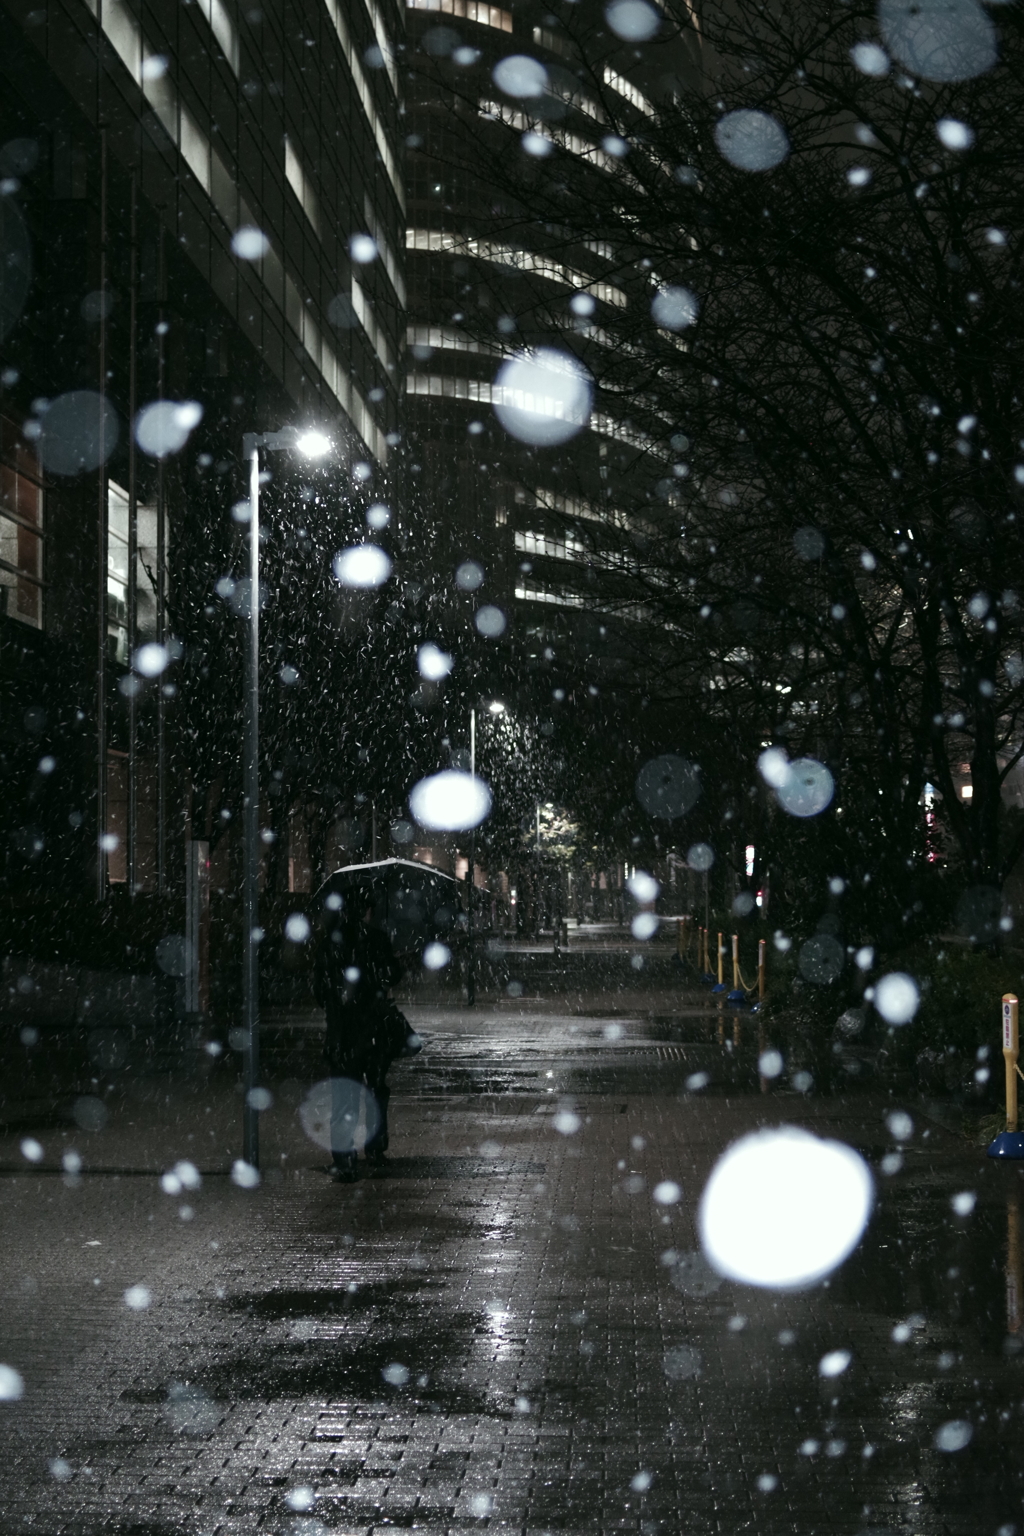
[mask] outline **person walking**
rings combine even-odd
[[[354,1136],[363,1100],[367,1134],[364,1148],[365,1160],[379,1172],[387,1165],[389,1088],[386,1079],[392,1061],[404,1051],[407,1021],[387,994],[403,972],[387,932],[372,926],[373,898],[370,888],[356,887],[347,893],[339,910],[329,911],[316,958],[314,984],[315,994],[326,1015],[325,1055],[332,1085],[331,1145],[334,1177],[344,1183],[357,1178],[357,1148]]]

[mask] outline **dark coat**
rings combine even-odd
[[[387,934],[360,922],[334,925],[325,932],[317,953],[314,977],[315,994],[326,1013],[325,1053],[331,1073],[369,1081],[382,1079],[393,1059],[401,1053],[405,1040],[405,1021],[388,997],[389,989],[403,973]]]

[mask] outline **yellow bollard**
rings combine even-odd
[[[1018,1130],[1018,1059],[1019,1049],[1018,998],[1012,993],[1003,994],[1001,1004],[1002,1042],[1005,1070],[1006,1130],[999,1133],[989,1145],[987,1156],[998,1159],[1024,1160],[1024,1136]]]
[[[758,953],[758,994],[759,1002],[763,1002],[765,994],[766,954],[766,941],[762,938],[759,942]]]
[[[724,985],[724,951],[723,934],[719,930],[718,937],[717,981],[719,986]]]
[[[1005,1068],[1006,1096],[1006,1128],[1008,1132],[1016,1132],[1018,1128],[1017,1062],[1019,1050],[1018,998],[1012,994],[1004,994],[1002,1001],[1003,1049]]]
[[[732,941],[733,990],[738,992],[741,988],[739,961],[739,942],[738,935],[732,934]]]

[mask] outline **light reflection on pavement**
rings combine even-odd
[[[295,1018],[267,1041],[275,1104],[264,1118],[264,1183],[255,1193],[236,1189],[222,1173],[236,1153],[239,1102],[228,1065],[191,1082],[152,1079],[123,1094],[102,1133],[43,1127],[44,1163],[29,1170],[12,1135],[2,1139],[4,1359],[25,1376],[25,1397],[2,1405],[9,1454],[0,1473],[4,1531],[195,1533],[337,1529],[584,1531],[993,1533],[1021,1521],[1019,1173],[986,1160],[911,1104],[865,1094],[838,1100],[759,1089],[754,1021],[745,1020],[739,1048],[718,1040],[716,1016],[462,1011],[411,1009],[428,1049],[394,1070],[392,1176],[337,1188],[322,1173],[323,1155],[303,1139],[294,1111],[318,1065],[315,1020]],[[695,1253],[694,1208],[717,1154],[746,1129],[791,1121],[858,1146],[876,1170],[879,1199],[863,1243],[828,1283],[808,1292],[778,1294],[720,1282]],[[187,1220],[155,1175],[183,1155],[206,1171]],[[877,1171],[893,1147],[884,1118],[905,1107],[917,1122],[897,1174]],[[971,1426],[965,1450],[940,1451],[935,1438],[950,1423]],[[296,1518],[284,1500],[300,1484],[316,1490],[313,1512]],[[74,1144],[86,1162],[78,1182],[58,1173],[61,1150]],[[664,1178],[682,1185],[683,1202],[665,1209],[650,1196]],[[853,1357],[840,1376],[821,1377],[817,1362],[839,1348]],[[137,1283],[153,1292],[149,1310],[131,1312],[121,1295]],[[971,1189],[980,1197],[972,1214],[956,1216],[950,1198]],[[554,1122],[564,1106],[580,1116],[579,1130],[561,1135]],[[685,1080],[700,1068],[712,1077],[708,1090],[687,1094]],[[66,1479],[47,1470],[56,1457],[72,1468]]]

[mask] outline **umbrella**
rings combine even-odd
[[[460,911],[460,883],[454,876],[419,861],[393,858],[346,866],[335,871],[325,880],[317,893],[317,899],[324,904],[331,895],[340,896],[343,902],[356,889],[368,890],[373,910],[373,923],[387,931],[397,954],[417,950],[432,939],[449,937]]]

